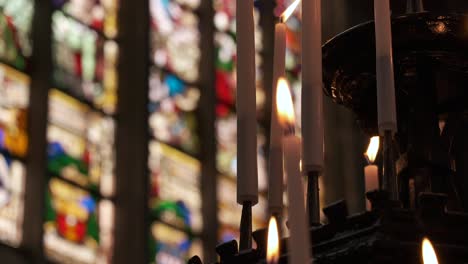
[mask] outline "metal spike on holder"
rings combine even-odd
[[[320,211],[319,188],[319,171],[309,171],[307,174],[307,207],[309,215],[309,226],[315,226],[320,224]]]
[[[382,189],[389,192],[391,200],[399,200],[399,195],[398,180],[396,175],[396,171],[393,148],[393,132],[390,130],[384,130],[383,143],[383,180]]]
[[[240,227],[240,238],[239,249],[240,251],[245,250],[251,249],[252,247],[252,202],[248,201],[244,201],[242,207],[242,213]]]

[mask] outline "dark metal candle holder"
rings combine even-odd
[[[248,250],[252,248],[252,202],[248,201],[244,201],[242,207],[242,212],[240,226],[240,245],[239,247],[241,251],[244,250]]]
[[[393,147],[393,132],[389,130],[384,132],[383,141],[383,185],[382,189],[387,191],[391,194],[391,199],[395,200],[399,200],[399,191],[397,178],[396,173],[394,154]]]
[[[309,215],[309,226],[315,226],[320,224],[320,211],[319,188],[319,171],[310,171],[307,175],[307,207]]]
[[[421,263],[421,242],[424,237],[430,238],[433,243],[439,259],[439,263],[450,263],[459,264],[468,263],[468,214],[448,211],[446,209],[447,196],[442,194],[428,193],[421,193],[419,197],[420,207],[416,210],[403,209],[401,203],[390,199],[390,193],[383,191],[375,191],[367,194],[372,204],[372,211],[349,216],[345,201],[340,201],[327,207],[323,210],[330,223],[310,229],[310,235],[313,239],[313,260],[315,264],[364,263],[392,264],[397,263]],[[220,264],[242,263],[249,264],[255,264],[266,263],[264,252],[266,252],[266,244],[260,241],[266,241],[267,233],[262,231],[256,234],[264,236],[257,241],[258,248],[238,253],[235,241],[224,243],[217,247],[217,251],[220,257]],[[287,237],[281,240],[281,255],[279,263],[288,263]]]

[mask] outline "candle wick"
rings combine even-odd
[[[364,155],[368,164],[368,165],[372,165],[373,163],[370,159],[368,155],[366,154],[368,153],[364,153]]]
[[[287,136],[294,135],[295,133],[295,128],[294,124],[287,124],[285,127],[284,131],[284,135]]]

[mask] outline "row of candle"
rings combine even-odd
[[[310,261],[310,245],[309,236],[304,236],[308,229],[308,224],[303,195],[302,173],[313,171],[320,173],[323,167],[323,142],[322,69],[321,32],[321,0],[302,0],[302,22],[303,26],[302,43],[302,67],[302,79],[301,116],[302,140],[294,135],[294,112],[287,82],[280,79],[284,74],[286,28],[284,24],[287,18],[294,10],[300,1],[296,0],[286,11],[275,28],[275,41],[273,81],[273,92],[274,98],[272,110],[278,108],[279,112],[272,111],[272,115],[270,155],[269,206],[271,213],[280,215],[283,207],[283,170],[287,176],[289,207],[291,263],[305,263]],[[255,205],[258,200],[258,187],[256,153],[255,56],[253,12],[238,12],[236,22],[237,34],[237,99],[238,127],[237,131],[238,147],[238,175],[237,200],[239,204]],[[379,126],[381,133],[388,130],[396,132],[396,119],[392,55],[389,0],[375,0],[374,5],[375,9],[376,43]],[[253,0],[237,0],[236,10],[253,10]],[[282,136],[280,122],[281,121],[285,132]],[[299,165],[301,160],[302,151],[302,172]],[[290,110],[279,109],[284,106]]]

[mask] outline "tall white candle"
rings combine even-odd
[[[269,164],[268,204],[270,213],[273,214],[281,215],[283,206],[283,175],[282,152],[282,130],[278,120],[276,108],[276,88],[278,79],[285,74],[285,61],[286,39],[286,25],[281,22],[276,24],[275,29],[274,58],[273,78],[272,97],[272,107],[271,116],[270,137]]]
[[[324,161],[323,152],[323,141],[324,137],[323,116],[322,65],[321,32],[321,0],[303,0],[302,3],[302,91],[301,119],[303,143],[303,168],[305,172],[322,170]]]
[[[385,130],[396,132],[397,128],[395,96],[394,79],[394,75],[392,53],[392,47],[391,24],[390,9],[389,0],[374,0],[375,31],[376,41],[376,68],[377,88],[378,110],[378,119],[379,131],[382,136]]]
[[[255,56],[253,0],[237,0],[236,5],[237,15],[236,20],[237,42],[237,117],[237,201],[241,204],[244,202],[249,201],[256,205],[258,201],[257,157],[256,104]]]
[[[289,205],[288,212],[288,216],[290,236],[289,240],[290,256],[290,264],[297,264],[310,263],[310,240],[308,226],[308,218],[305,209],[303,179],[299,168],[301,148],[302,146],[300,138],[294,135],[288,135],[283,138],[284,157],[284,164],[287,177],[287,190]]]
[[[286,132],[283,138],[283,157],[284,167],[287,177],[287,194],[289,203],[288,216],[290,234],[289,243],[290,252],[289,259],[291,264],[299,264],[310,263],[310,239],[308,225],[308,217],[305,210],[304,191],[304,187],[302,175],[300,169],[301,152],[302,142],[294,133],[294,125],[295,127],[293,105],[287,82],[283,79],[280,79],[278,87],[277,95],[279,118]]]

